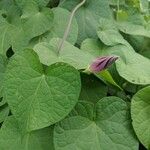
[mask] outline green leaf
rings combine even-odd
[[[130,22],[119,22],[118,25],[119,30],[127,34],[134,35],[142,36],[149,37],[150,39],[150,31],[147,24],[147,26],[137,24]]]
[[[98,26],[98,22],[101,17],[107,18],[111,19],[112,18],[112,14],[110,9],[109,6],[109,2],[108,0],[102,1],[104,0],[87,0],[83,6],[76,12],[76,16],[79,27],[79,29],[78,44],[79,44],[85,39],[89,37],[92,38],[97,38],[96,31]],[[75,6],[81,2],[80,0],[61,0],[59,6],[64,7],[71,11],[72,11]]]
[[[12,41],[12,48],[14,52],[21,51],[27,47],[30,40],[28,37],[28,35],[26,35],[26,33],[21,26],[18,26],[17,28],[16,26],[13,32],[13,36],[14,34]]]
[[[21,16],[22,23],[22,27],[24,31],[25,31],[27,36],[31,39],[32,38],[40,35],[50,30],[51,29],[53,24],[52,25],[53,19],[53,14],[51,10],[47,8],[42,8],[40,11],[38,10],[32,14],[32,11],[31,14],[32,15],[24,14]]]
[[[58,38],[63,38],[64,33],[66,29],[69,19],[70,15],[70,12],[68,10],[58,7],[57,8],[53,8],[52,11],[54,15],[53,25],[52,29],[44,34],[39,36],[34,39],[33,38],[30,42],[31,45],[35,45],[35,43],[44,42],[49,42],[53,37]],[[67,41],[71,43],[71,44],[75,44],[76,40],[77,42],[78,30],[78,25],[76,19],[74,18],[72,22],[70,30],[69,35],[67,38]]]
[[[97,33],[99,38],[100,38],[103,43],[109,46],[117,45],[118,44],[122,44],[129,45],[128,43],[119,32],[117,27],[114,21],[109,19],[101,18],[99,21],[99,25]]]
[[[38,10],[33,11],[33,13],[32,17],[30,13],[29,17],[27,13],[26,15],[26,10],[24,15],[26,19],[22,19],[23,21],[21,26],[17,28],[15,32],[15,36],[13,40],[13,50],[18,51],[27,48],[33,48],[37,43],[44,42],[49,42],[53,37],[57,37],[62,38],[64,34],[68,21],[70,14],[70,12],[62,8],[56,7],[58,8],[54,8],[51,10],[47,8],[43,8],[47,11],[47,17],[46,15],[43,11],[43,13],[38,11]],[[75,18],[74,18],[72,23],[68,38],[67,39],[70,43],[75,44],[75,43],[77,39],[78,31],[78,26]],[[27,22],[27,23],[24,23],[24,20],[28,21]],[[33,28],[33,24],[35,24],[35,28],[34,26]],[[35,17],[38,15],[40,17]],[[32,26],[32,27],[29,27],[28,25]],[[34,20],[31,18],[35,18]],[[47,18],[50,17],[51,15],[51,18]],[[40,21],[40,23],[37,22]],[[53,21],[52,19],[53,16]]]
[[[80,91],[80,79],[79,72],[75,69],[67,64],[61,63],[52,64],[52,65],[48,67],[44,67],[40,62],[37,56],[34,51],[26,49],[26,50],[16,53],[9,63],[6,71],[5,78],[5,83],[4,96],[8,103],[12,112],[19,122],[21,123],[24,130],[29,131],[39,129],[53,124],[59,121],[69,114],[75,105],[77,103]]]
[[[134,84],[145,85],[150,84],[150,70],[149,72],[150,64],[150,60],[137,53],[130,47],[128,47],[124,45],[118,45],[110,47],[107,47],[98,41],[90,39],[86,39],[82,44],[81,49],[85,51],[90,53],[92,55],[97,56],[116,55],[120,57],[116,62],[116,68],[120,76],[127,80],[128,81]]]
[[[109,71],[107,70],[103,70],[105,71],[101,71],[100,73],[95,74],[95,76],[99,78],[105,82],[115,86],[119,88],[121,90],[123,90],[116,82],[113,78]]]
[[[148,149],[150,148],[150,114],[150,86],[147,87],[141,90],[135,94],[132,100],[131,107],[131,114],[133,122],[132,121],[134,129],[141,143]]]
[[[95,57],[98,57],[108,55],[115,55],[122,56],[122,51],[131,51],[135,52],[134,51],[131,47],[126,47],[128,46],[120,44],[113,46],[109,47],[103,44],[101,41],[93,39],[87,39],[83,41],[81,45],[81,50],[85,51],[89,53]]]
[[[66,29],[69,19],[70,15],[70,12],[65,9],[58,7],[57,8],[53,8],[52,10],[54,14],[54,20],[53,22],[54,26],[51,34],[53,34],[53,37],[63,38],[64,33]],[[77,40],[78,32],[78,25],[76,19],[74,18],[72,22],[72,23],[69,34],[66,40],[72,44],[75,44]]]
[[[98,79],[92,75],[81,74],[83,75],[81,77],[82,81],[81,79],[82,86],[80,96],[80,100],[83,100],[88,101],[93,103],[97,103],[100,99],[106,96],[107,96],[107,87]]]
[[[49,66],[50,65],[56,62],[64,62],[69,64],[73,66],[78,69],[83,69],[87,68],[87,67],[92,61],[94,57],[88,53],[83,51],[82,51],[76,47],[67,42],[65,42],[63,47],[61,51],[59,53],[58,50],[58,46],[61,40],[62,39],[54,38],[48,43],[45,42],[35,45],[34,49],[35,51],[38,55],[40,59],[41,63],[42,63]]]
[[[41,8],[41,10],[39,10],[37,6],[33,3],[33,6],[27,3],[26,5],[27,6],[22,9],[23,13],[20,19],[20,24],[17,25],[13,31],[13,36],[14,34],[12,41],[12,47],[14,51],[20,51],[26,48],[30,48],[30,41],[34,38],[38,36],[40,36],[45,33],[50,31],[52,29],[53,25],[53,11],[48,8]],[[40,41],[39,39],[38,41]]]
[[[22,135],[22,133],[19,125],[17,121],[14,117],[15,116],[12,116],[8,117],[2,126],[1,130],[0,131],[0,149],[6,150],[4,149],[11,150],[34,150],[32,149],[41,150],[54,150],[53,143],[53,127],[50,127],[35,131],[25,134],[27,135]]]
[[[131,126],[131,122],[129,116],[129,112],[127,104],[122,100],[116,97],[107,97],[99,101],[96,105],[95,112],[95,116],[93,116],[93,120],[91,120],[85,117],[77,116],[68,118],[62,121],[58,124],[55,126],[54,135],[54,145],[56,150],[69,150],[73,147],[75,148],[73,149],[94,150],[101,150],[99,149],[106,150],[110,149],[113,150],[121,150],[119,149],[128,150],[137,150],[138,148],[138,142],[136,139]]]
[[[150,22],[146,21],[146,19],[145,19],[143,14],[141,14],[137,11],[138,10],[134,8],[137,6],[133,7],[129,7],[125,12],[123,11],[119,11],[122,12],[126,13],[126,17],[123,19],[122,20],[122,16],[118,17],[116,23],[117,26],[119,30],[123,32],[124,33],[131,35],[135,35],[140,36],[149,37],[150,39]]]
[[[125,79],[131,83],[136,84],[142,85],[146,85],[150,84],[150,70],[149,72],[150,64],[150,59],[146,58],[139,54],[135,52],[125,51],[121,53],[124,55],[124,58],[120,59],[116,62],[116,67],[120,75],[121,76]]]

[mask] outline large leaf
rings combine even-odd
[[[97,103],[96,106],[94,115],[91,121],[89,118],[78,116],[68,118],[56,125],[54,133],[54,145],[56,150],[69,150],[73,147],[74,149],[91,150],[101,150],[99,149],[106,150],[110,149],[113,150],[137,150],[138,148],[138,142],[135,137],[131,126],[131,122],[129,116],[129,111],[126,103],[120,99],[116,97],[107,97],[109,98],[104,98]]]
[[[70,112],[77,102],[78,100],[80,89],[80,77],[78,71],[72,67],[67,65],[68,64],[60,63],[54,64],[48,67],[43,67],[34,51],[30,50],[25,50],[18,53],[17,52],[9,63],[6,71],[5,78],[5,98],[7,101],[13,114],[22,125],[25,130],[29,131],[42,128],[53,124],[64,118]]]
[[[41,150],[54,150],[53,143],[53,127],[50,127],[39,130],[32,132],[25,134],[27,135],[22,136],[22,133],[19,125],[17,121],[14,117],[15,116],[12,116],[8,117],[2,126],[2,127],[0,131],[0,149],[3,150],[34,150],[32,149]]]
[[[97,38],[96,31],[98,26],[98,22],[101,17],[107,18],[111,19],[112,17],[111,11],[109,7],[109,1],[107,0],[87,0],[84,5],[84,6],[79,9],[76,13],[76,17],[78,22],[79,28],[78,44],[79,43],[80,43],[85,39],[89,37],[96,38]],[[70,10],[70,11],[73,10],[74,7],[82,1],[78,0],[61,0],[60,5],[62,7],[64,7]]]
[[[78,69],[86,69],[88,66],[92,61],[94,57],[90,54],[86,52],[82,51],[76,47],[67,42],[64,43],[64,45],[60,51],[58,53],[58,46],[61,40],[62,39],[54,38],[48,43],[45,42],[35,45],[34,49],[35,51],[38,55],[40,59],[41,63],[45,64],[46,65],[50,65],[56,62],[64,62],[69,64],[73,66]]]
[[[81,49],[85,51],[90,53],[90,54],[95,56],[114,55],[120,56],[120,60],[119,58],[116,62],[116,66],[117,70],[121,77],[125,78],[128,81],[134,84],[145,85],[150,84],[150,70],[149,72],[150,64],[150,60],[135,52],[134,51],[131,47],[128,47],[124,45],[118,45],[111,47],[107,47],[98,41],[90,39],[86,39],[82,44]]]
[[[141,90],[137,93],[134,96],[132,100],[131,110],[131,114],[133,122],[133,126],[136,133],[139,139],[144,146],[148,149],[150,149],[150,86],[147,87]]]

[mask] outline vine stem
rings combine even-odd
[[[72,22],[74,16],[76,12],[86,1],[87,0],[84,0],[76,6],[71,13],[68,24],[64,33],[63,39],[60,41],[58,48],[58,55],[59,53],[63,47],[64,43],[66,40],[68,36]]]

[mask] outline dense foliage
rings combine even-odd
[[[0,150],[146,150],[150,150],[150,13],[150,0],[59,0],[0,0],[0,125]]]

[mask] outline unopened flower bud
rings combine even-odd
[[[103,57],[99,57],[95,59],[92,63],[89,68],[90,72],[98,73],[99,72],[106,69],[107,68],[115,62],[118,58],[117,56],[105,56]]]

